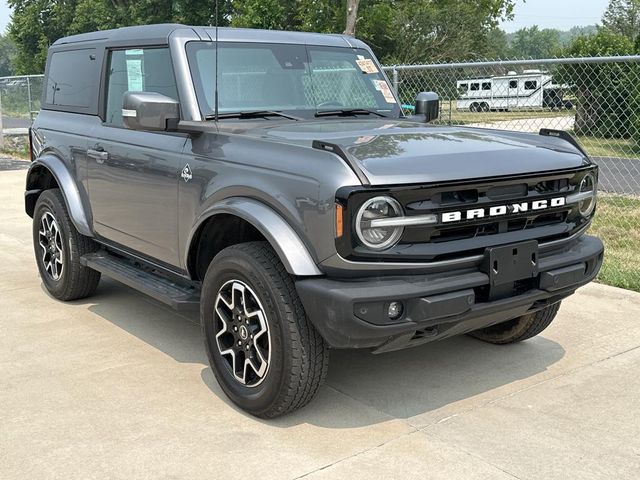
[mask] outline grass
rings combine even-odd
[[[579,141],[589,155],[599,157],[612,157],[634,159],[640,159],[640,146],[632,139],[622,139],[606,138],[587,136],[578,136]]]
[[[29,154],[28,147],[25,145],[24,147],[16,148],[8,147],[0,149],[0,155],[2,155],[14,158],[14,159],[29,160]]]
[[[442,100],[441,105],[441,109],[440,120],[452,124],[463,125],[473,123],[483,123],[501,121],[536,119],[539,118],[551,118],[567,116],[571,116],[574,114],[565,110],[557,110],[553,111],[548,109],[505,111],[475,112],[457,110],[455,101]]]
[[[598,207],[590,232],[602,239],[605,245],[605,258],[603,266],[598,276],[598,281],[605,284],[632,290],[640,292],[640,198],[600,194],[598,201]]]

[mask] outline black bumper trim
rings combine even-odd
[[[464,269],[427,275],[410,275],[349,280],[325,278],[298,279],[296,286],[308,317],[332,348],[375,348],[379,351],[392,350],[471,331],[508,320],[557,302],[573,293],[576,289],[594,279],[602,263],[604,247],[599,239],[585,235],[560,252],[541,257],[539,261],[540,274],[536,280],[536,287],[512,297],[486,302],[478,301],[473,292],[489,283],[489,277],[476,269]],[[405,313],[399,321],[391,322],[386,316],[385,302],[400,300],[405,303]],[[361,314],[355,307],[362,305],[373,305],[374,313]]]

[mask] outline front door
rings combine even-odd
[[[172,133],[135,131],[124,128],[122,120],[122,98],[125,91],[144,91],[157,92],[177,99],[177,91],[168,48],[146,48],[142,49],[112,50],[109,54],[109,64],[107,72],[105,122],[95,130],[95,136],[89,140],[88,157],[88,187],[92,210],[94,231],[103,239],[171,266],[180,266],[180,257],[178,251],[177,218],[178,184],[184,164],[181,153],[186,140],[186,135]]]

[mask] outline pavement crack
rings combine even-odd
[[[377,445],[375,445],[347,456],[303,474],[294,478],[293,480],[297,480],[327,469],[332,467],[345,461],[355,458],[386,445],[397,440],[419,432],[417,429],[412,429],[412,430],[399,435],[389,439]]]

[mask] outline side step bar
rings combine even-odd
[[[196,287],[177,283],[163,276],[156,274],[149,270],[137,266],[126,260],[104,251],[86,254],[80,258],[82,264],[141,292],[177,310],[195,310],[199,309],[200,291]]]

